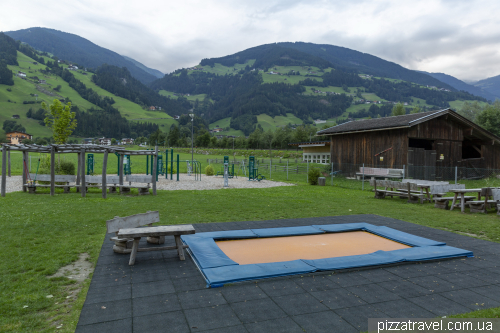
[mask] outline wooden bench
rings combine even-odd
[[[129,185],[117,185],[118,188],[120,188],[120,192],[121,194],[125,194],[130,193],[131,188],[135,188],[138,189],[138,194],[141,195],[148,195],[149,193],[150,185],[152,182],[152,177],[151,175],[147,176],[139,175],[127,175],[126,177],[126,181],[129,182]],[[138,185],[137,183],[147,184],[145,185]],[[136,183],[133,186],[132,183]]]
[[[369,177],[372,179],[381,178],[385,178],[385,181],[386,180],[390,178],[403,178],[403,169],[399,169],[381,168],[360,167],[360,169],[358,173],[356,173],[357,180],[361,180],[364,174],[365,178]]]
[[[453,201],[454,197],[449,197],[437,196],[435,195],[433,199],[435,203],[434,207],[436,208],[445,209],[449,209],[449,202],[452,201]],[[474,199],[476,197],[474,196],[464,196],[465,201],[467,202]],[[455,204],[455,207],[459,207],[461,205],[459,204]]]
[[[65,194],[70,192],[70,188],[76,186],[70,183],[76,183],[76,175],[55,175],[55,182],[58,183],[66,183],[62,185],[58,184],[55,185],[56,188],[63,188]],[[36,177],[36,181],[51,182],[51,175],[45,174],[30,174],[30,178],[34,181]],[[49,188],[52,186],[49,184],[24,184],[28,189],[29,193],[35,194],[36,188]]]
[[[498,211],[500,202],[500,189],[482,188],[479,196],[486,198],[483,200],[479,200],[469,201],[465,203],[470,207],[470,213],[487,213],[487,209],[492,206],[496,209],[498,214],[500,214]],[[488,199],[493,196],[492,200]]]
[[[89,188],[102,188],[102,176],[96,176],[86,175],[85,178],[87,190]],[[106,176],[106,180],[107,186],[109,189],[109,193],[116,193],[119,182],[119,176]]]
[[[426,198],[426,194],[420,193],[419,189],[417,184],[411,183],[404,183],[395,181],[370,179],[370,185],[374,187],[375,198],[382,199],[388,196],[392,197],[396,196],[402,198],[407,198],[409,203],[415,203],[419,202],[423,203]],[[386,188],[381,190],[380,187]]]
[[[152,227],[152,223],[159,222],[159,212],[155,211],[142,214],[138,214],[126,217],[116,217],[106,222],[108,233],[116,233],[116,237],[110,239],[116,243],[113,247],[113,251],[119,253],[130,253],[129,265],[134,265],[137,252],[154,251],[171,250],[176,249],[181,260],[185,260],[183,249],[189,246],[183,245],[180,236],[186,234],[194,234],[195,231],[192,225],[169,226],[164,226]],[[144,248],[139,248],[139,242],[142,237],[147,237],[148,243],[157,244],[163,244],[165,241],[165,236],[173,235],[175,240],[175,246],[154,247]],[[141,227],[147,225],[150,227]]]

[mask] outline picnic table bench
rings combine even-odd
[[[419,202],[423,203],[426,198],[427,194],[421,193],[419,188],[417,184],[411,183],[404,183],[395,181],[370,179],[370,185],[374,186],[375,198],[382,199],[388,196],[392,197],[397,196],[401,198],[407,198],[409,203],[415,203]],[[385,189],[380,189],[380,187],[385,187]]]
[[[494,206],[500,216],[499,206],[500,202],[500,189],[492,188],[482,188],[478,195],[479,196],[478,200],[465,202],[470,208],[470,213],[487,213],[487,209]],[[481,199],[482,196],[484,196],[484,200]],[[492,196],[492,200],[488,199]]]
[[[55,184],[55,188],[63,188],[65,194],[70,192],[70,188],[76,186],[70,183],[76,183],[76,175],[55,175],[55,183],[66,183],[64,184]],[[51,174],[30,174],[30,178],[37,181],[50,182],[51,180]],[[49,184],[38,184],[32,183],[34,184],[24,184],[28,189],[29,193],[34,194],[37,188],[49,188],[52,186]]]
[[[357,175],[356,176],[359,181],[363,176],[368,177],[372,179],[379,178],[385,178],[386,181],[389,178],[403,178],[403,169],[399,169],[383,168],[360,167],[360,168],[359,172],[355,174]]]
[[[108,233],[115,233],[117,237],[112,237],[110,240],[114,241],[113,251],[117,253],[122,253],[126,254],[130,253],[129,265],[134,265],[137,252],[156,251],[171,250],[176,249],[178,253],[180,260],[186,260],[183,249],[189,247],[183,244],[180,238],[181,235],[194,234],[195,230],[192,225],[159,226],[153,227],[152,223],[159,222],[159,212],[155,211],[124,217],[116,217],[106,222]],[[165,236],[174,236],[175,246],[150,247],[144,248],[139,248],[139,242],[142,237],[147,237],[147,242],[153,244],[165,244]],[[142,226],[148,225],[147,228]]]

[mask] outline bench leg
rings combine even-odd
[[[64,193],[70,193],[70,186],[66,186],[62,189],[64,189]]]
[[[116,186],[112,186],[110,187],[109,188],[109,193],[117,193]]]
[[[152,237],[147,237],[147,242],[151,244],[164,244],[165,242],[165,236],[150,236]]]
[[[132,249],[129,262],[129,265],[134,265],[135,263],[136,256],[139,244],[140,238],[140,237],[138,238],[134,238]]]
[[[36,188],[36,186],[28,186],[29,193],[31,194],[35,194]]]
[[[184,252],[183,249],[183,245],[179,235],[175,235],[174,238],[175,238],[175,242],[177,247],[178,254],[180,258],[180,260],[185,260]]]
[[[129,187],[124,187],[120,188],[120,194],[129,194],[131,190]]]
[[[151,194],[149,192],[149,188],[138,188],[138,195],[147,195]]]
[[[454,197],[451,205],[450,211],[454,209],[458,195],[458,193],[454,193]]]
[[[435,208],[438,208],[447,210],[449,207],[449,200],[444,200],[446,201],[435,201]]]

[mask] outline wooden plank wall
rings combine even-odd
[[[428,121],[417,125],[410,128],[408,132],[408,137],[412,138],[416,138],[434,140],[440,140],[463,141],[464,136],[463,133],[463,126],[456,122],[450,119],[448,121],[445,116],[433,119]]]
[[[482,155],[485,161],[485,168],[496,169],[500,169],[500,144],[496,143],[493,145],[482,145]]]
[[[407,163],[408,138],[406,129],[391,130],[367,132],[341,135],[335,135],[331,137],[331,161],[335,163],[358,164],[364,163],[375,166],[385,167],[398,168]],[[392,149],[378,156],[374,155],[392,147]],[[384,161],[380,161],[380,156],[384,157]]]

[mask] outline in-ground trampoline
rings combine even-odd
[[[297,227],[237,230],[231,231],[209,232],[181,236],[182,241],[189,246],[188,251],[207,282],[207,287],[219,287],[226,284],[244,281],[320,271],[345,269],[408,262],[443,259],[465,256],[472,257],[474,253],[470,251],[448,246],[444,243],[420,237],[383,226],[377,226],[366,223],[350,223],[348,224],[316,225]]]

